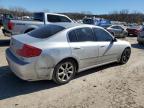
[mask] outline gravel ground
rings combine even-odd
[[[5,59],[5,50],[8,46],[9,39],[2,38],[0,41],[0,108],[144,108],[144,46],[138,46],[135,37],[130,37],[125,39],[132,44],[132,53],[131,57],[129,61],[126,65],[118,65],[115,63],[86,71],[79,74],[69,83],[65,85],[59,86],[51,81],[25,82],[21,80],[14,75],[9,68]]]

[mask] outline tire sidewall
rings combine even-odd
[[[131,53],[131,49],[129,48],[125,48],[121,56],[120,63],[122,64],[126,64],[129,60],[129,59],[125,62],[124,60],[123,62],[123,58],[125,51],[127,51],[128,50],[130,54],[129,57],[130,58]]]

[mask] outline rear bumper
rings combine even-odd
[[[7,49],[6,52],[6,58],[10,68],[15,75],[24,80],[31,81],[39,79],[38,78],[38,77],[35,71],[34,66],[36,64],[32,63],[31,64],[21,61],[13,55],[9,49]]]
[[[138,33],[136,32],[128,32],[128,35],[131,35],[138,36]]]
[[[45,80],[51,80],[53,75],[54,68],[52,67],[47,67],[47,63],[45,61],[44,63],[45,59],[44,60],[42,59],[41,58],[34,62],[29,63],[27,62],[22,61],[20,60],[14,55],[13,54],[10,50],[11,49],[7,49],[6,52],[6,58],[10,68],[14,74],[20,78],[21,79],[29,81]],[[42,65],[43,64],[45,65]]]

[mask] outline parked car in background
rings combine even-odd
[[[132,26],[127,28],[128,34],[128,36],[138,36],[140,32],[140,29],[142,29],[138,26]]]
[[[48,13],[40,12],[38,13],[34,13],[33,20],[20,20],[10,19],[4,20],[4,28],[7,33],[8,34],[4,33],[9,36],[14,35],[26,33],[38,28],[45,25],[58,22],[66,22],[73,23],[73,21],[67,16],[60,14]]]
[[[1,28],[3,24],[2,23],[2,19],[0,19],[0,26]]]
[[[4,24],[5,19],[6,20],[10,20],[14,18],[13,15],[5,13],[6,14],[1,14],[1,21],[2,27]],[[7,35],[5,34],[9,32],[7,30],[3,28],[2,31],[4,35]]]
[[[70,81],[74,76],[78,72],[80,72],[90,68],[103,65],[114,62],[118,62],[122,64],[127,63],[130,57],[131,51],[131,46],[128,42],[116,39],[108,32],[104,29],[100,27],[91,25],[87,25],[75,23],[58,23],[56,24],[50,24],[44,27],[37,29],[26,34],[19,35],[13,36],[10,43],[10,47],[6,51],[6,57],[9,65],[12,71],[19,77],[24,80],[32,81],[39,80],[51,80],[53,79],[56,83],[60,84],[64,84]]]
[[[101,18],[97,18],[93,17],[94,18],[85,17],[83,20],[84,25],[85,24],[89,24],[102,27],[105,28],[109,27],[110,25],[111,27],[111,21],[106,19]]]
[[[107,28],[107,29],[111,34],[112,32],[113,36],[120,38],[124,38],[128,36],[128,33],[126,29],[127,29],[125,26],[121,25],[113,25]]]
[[[0,29],[3,24],[2,23],[2,16],[0,16]]]
[[[144,44],[144,26],[142,26],[139,34],[137,38],[138,43],[140,44]]]

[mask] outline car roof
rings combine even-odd
[[[97,26],[85,24],[75,23],[55,23],[54,25],[62,26],[63,27],[67,29],[70,28],[82,26],[85,27],[97,27]]]

